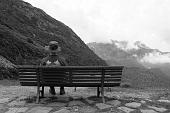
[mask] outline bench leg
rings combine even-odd
[[[37,94],[36,103],[38,104],[40,100],[40,86],[37,86]]]
[[[42,86],[41,96],[44,97],[44,86]]]
[[[97,87],[97,97],[101,96],[100,95],[100,89],[101,88]]]
[[[102,102],[105,103],[104,92],[104,87],[101,87],[101,90]]]
[[[108,87],[108,89],[111,93],[111,87]]]
[[[75,93],[76,91],[76,86],[74,89]]]

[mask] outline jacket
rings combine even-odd
[[[67,66],[68,65],[65,59],[65,58],[62,57],[58,55],[48,55],[48,56],[42,59],[40,65],[41,66],[46,66],[48,61],[53,63],[57,61],[60,63],[60,66]],[[55,64],[54,63],[54,65],[55,65]]]

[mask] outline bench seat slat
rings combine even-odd
[[[72,79],[72,82],[89,82],[96,81],[101,82],[101,79]],[[105,82],[112,81],[121,81],[121,79],[109,79],[105,80]]]
[[[101,79],[101,77],[89,76],[88,78],[87,76],[83,77],[77,76],[73,76],[72,79]],[[104,79],[108,79],[111,78],[109,79],[114,78],[121,78],[121,76],[114,76],[116,77],[112,76],[108,76],[110,77],[104,77]]]
[[[45,77],[52,76],[50,77],[55,76],[67,76],[67,74],[63,74],[57,73],[58,74],[52,73],[48,73],[50,74],[42,74],[42,76],[47,76]]]
[[[37,78],[37,75],[20,75],[19,78]]]
[[[32,84],[36,84],[34,83],[38,84],[37,83],[36,81],[25,81],[23,80],[19,82],[24,83],[29,83],[31,85]]]
[[[37,82],[30,82],[20,81],[21,86],[37,86]]]
[[[42,73],[64,73],[69,71],[63,69],[62,71],[62,69],[58,70],[60,69],[51,69],[53,70],[50,69],[46,70],[48,69],[44,69],[43,71],[42,69]]]
[[[62,81],[68,81],[68,79],[46,79],[42,81],[45,82],[49,82],[49,81],[53,82]]]
[[[67,83],[63,84],[49,83],[51,84],[46,83],[42,85],[47,86],[56,86],[60,87],[58,86],[71,87],[100,87],[101,85],[101,83],[97,83],[85,84],[84,83],[82,84],[80,83],[68,84]],[[120,86],[120,83],[113,83],[109,84],[110,83],[106,84],[105,83],[104,87],[111,87]]]
[[[69,78],[69,76],[41,76],[41,77],[43,80],[48,79],[58,79],[65,78]]]
[[[36,69],[19,69],[19,72],[36,72]]]
[[[37,78],[19,78],[20,81],[37,81]]]
[[[73,73],[101,73],[103,71],[101,70],[72,70]],[[104,71],[109,73],[112,72],[112,73],[117,72],[122,72],[122,70],[106,70]]]
[[[72,75],[101,75],[101,73],[72,73]]]
[[[75,86],[79,84],[85,85],[89,86],[88,85],[96,84],[100,84],[101,87],[101,83],[99,82],[73,82],[72,84],[76,85]],[[111,84],[109,85],[114,84],[120,84],[120,82],[112,82],[110,83],[106,83],[103,85],[107,84]]]
[[[66,82],[62,81],[64,82],[59,81],[55,82],[51,81],[47,82],[46,80],[46,82],[42,82],[42,84],[71,84],[68,82]]]
[[[121,75],[123,73],[121,72],[105,72],[105,75]]]
[[[101,79],[72,79],[72,81],[100,81],[101,83]]]
[[[83,86],[86,87],[84,86],[89,87],[101,86],[101,83],[95,82],[97,83],[82,83],[76,82],[71,85],[78,87],[81,86]],[[117,83],[115,82],[113,83],[108,83],[104,84],[105,88],[107,86],[120,86],[120,83],[118,81]]]
[[[41,81],[46,82],[53,81],[51,82],[63,81],[68,81],[70,80],[65,78],[62,78],[58,79],[44,79]]]
[[[101,77],[73,77],[70,79],[75,80],[101,80]],[[45,81],[47,80],[45,79],[52,80],[58,80],[62,79],[60,80],[65,79],[69,79],[69,77],[59,77],[55,76],[57,77],[45,77],[41,78]],[[116,79],[121,80],[121,77],[105,77],[104,80],[118,80]]]
[[[73,75],[101,75],[101,73],[73,73]],[[123,73],[118,72],[120,73],[105,73],[105,75],[121,75]]]
[[[37,75],[37,73],[35,72],[19,72],[19,75]]]
[[[105,82],[116,81],[121,81],[120,77],[119,79],[105,79],[104,83]]]

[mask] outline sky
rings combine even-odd
[[[64,23],[70,27],[85,43],[94,42],[109,42],[112,40],[116,40],[120,41],[124,40],[132,43],[136,41],[140,41],[144,43],[149,47],[158,49],[165,52],[170,51],[170,0],[23,0],[28,2],[34,6],[39,8],[43,10],[48,14],[54,18]]]

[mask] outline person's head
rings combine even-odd
[[[49,54],[56,54],[61,51],[61,47],[60,49],[59,45],[57,41],[50,41],[48,45],[47,47],[46,45],[46,49],[51,53]]]

